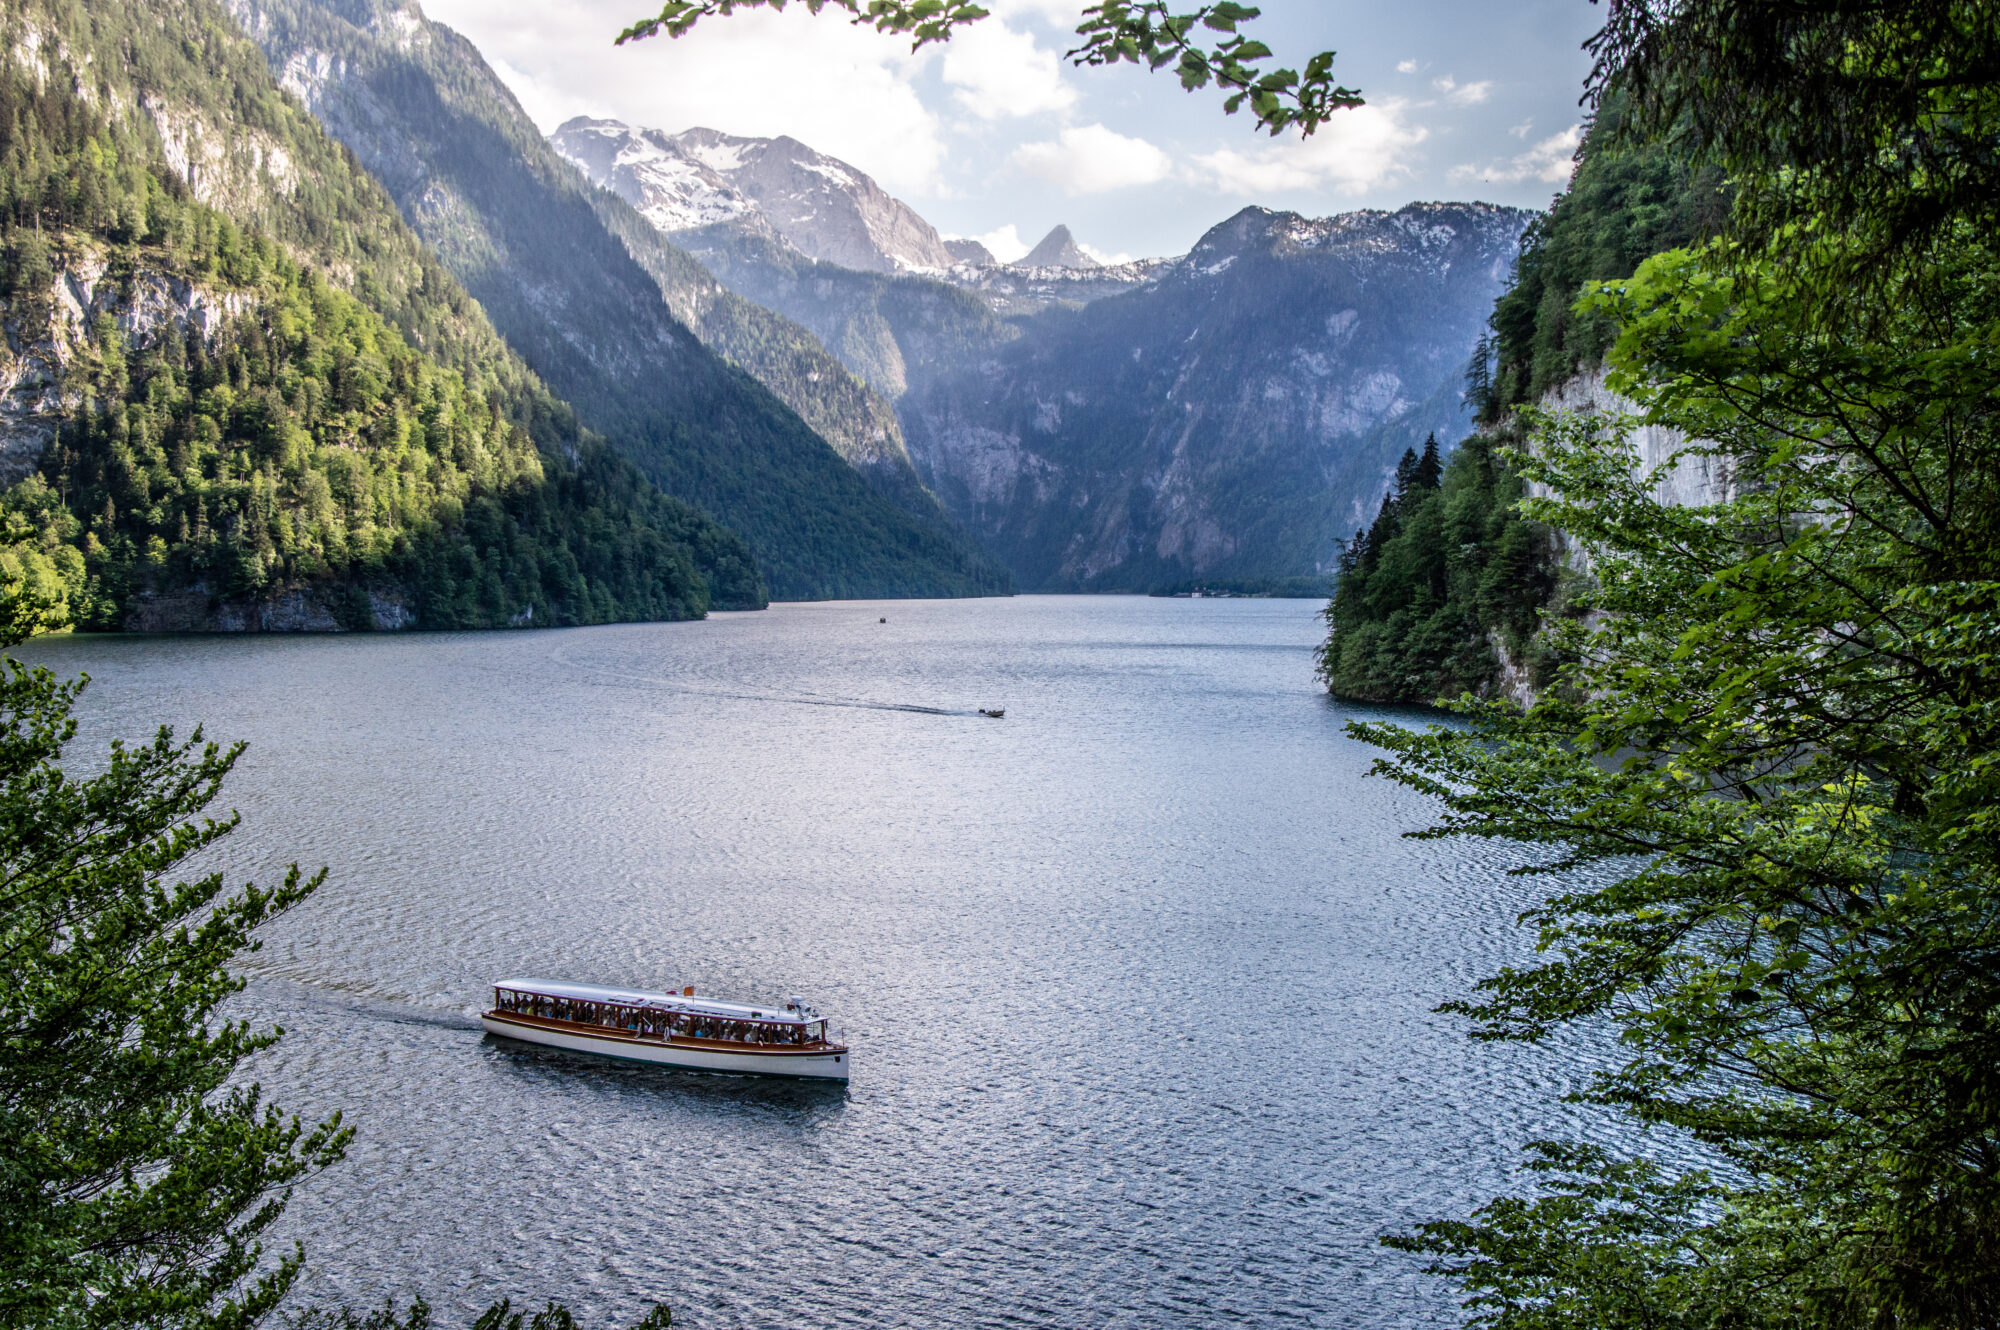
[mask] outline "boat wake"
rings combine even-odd
[[[480,1030],[480,1023],[475,1015],[458,1011],[422,1007],[410,1003],[357,993],[281,975],[253,972],[247,975],[244,993],[254,1000],[259,998],[289,1007],[348,1014],[399,1024],[422,1025],[458,1030]]]
[[[560,649],[551,655],[556,663],[572,668],[578,675],[648,685],[654,688],[681,694],[725,700],[774,703],[788,705],[900,712],[947,717],[998,717],[999,711],[982,708],[955,708],[813,693],[691,683],[683,680],[605,670],[598,667],[578,666]]]

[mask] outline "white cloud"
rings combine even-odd
[[[1133,261],[1133,256],[1126,253],[1110,253],[1079,241],[1078,248],[1084,253],[1101,264],[1108,266],[1115,266]]]
[[[1475,105],[1487,101],[1493,85],[1491,80],[1483,80],[1461,85],[1451,76],[1445,76],[1434,80],[1434,85],[1446,95],[1446,100],[1455,105]]]
[[[1000,263],[1012,262],[1028,254],[1033,247],[1020,237],[1016,224],[1009,223],[993,231],[970,237],[982,243]]]
[[[1084,0],[989,0],[985,6],[999,19],[1034,18],[1072,33],[1081,20]]]
[[[1015,165],[1053,183],[1070,196],[1100,193],[1157,182],[1172,174],[1173,163],[1166,153],[1146,140],[1121,135],[1100,124],[1063,128],[1056,140],[1027,144],[1015,150],[1010,159]]]
[[[530,119],[545,132],[579,112],[576,102],[560,87],[552,86],[514,67],[505,60],[491,53],[483,53],[488,63],[514,96]]]
[[[1559,184],[1568,182],[1573,168],[1573,157],[1581,141],[1581,124],[1576,124],[1533,145],[1528,151],[1503,161],[1482,166],[1470,165],[1454,166],[1448,174],[1454,180],[1478,180],[1489,183],[1512,183],[1534,180]]]
[[[910,79],[935,59],[935,47],[913,55],[908,42],[798,7],[779,13],[761,9],[702,24],[685,40],[661,36],[615,49],[612,38],[633,19],[631,0],[424,0],[429,16],[462,32],[474,42],[545,132],[575,114],[605,115],[672,132],[699,125],[756,137],[791,134],[866,171],[893,191],[934,197],[942,192],[946,154],[939,118],[921,101]]]
[[[1573,120],[1579,42],[1595,24],[1586,13],[1571,30],[1538,32],[1531,50],[1516,50],[1517,17],[1504,4],[1454,10],[1454,53],[1396,57],[1387,32],[1370,107],[1341,113],[1310,140],[1252,136],[1241,119],[1221,120],[1211,99],[1185,95],[1171,76],[1071,69],[1063,58],[1086,0],[981,0],[993,16],[959,31],[953,42],[911,53],[909,40],[854,27],[832,8],[815,17],[802,4],[741,10],[729,20],[703,19],[691,36],[615,47],[611,38],[649,6],[632,0],[422,0],[427,12],[470,37],[545,131],[576,113],[607,115],[672,131],[699,125],[749,135],[790,135],[855,164],[937,222],[963,232],[984,232],[1006,219],[1054,215],[1063,193],[1093,195],[1089,227],[1107,248],[1159,254],[1185,245],[1221,208],[1254,201],[1326,211],[1472,193],[1505,203],[1541,203],[1567,165],[1538,141]],[[1487,66],[1479,51],[1510,50],[1505,121],[1494,114],[1501,87],[1457,75]],[[1162,209],[1158,182],[1184,187],[1186,208]],[[1265,8],[1313,12],[1326,0],[1285,0]],[[1009,234],[1001,227],[988,247],[1006,249]],[[1447,71],[1454,75],[1449,91],[1432,86]]]
[[[1361,193],[1412,173],[1409,151],[1428,137],[1428,130],[1404,120],[1407,104],[1397,99],[1387,99],[1332,116],[1311,138],[1289,137],[1250,153],[1227,148],[1194,158],[1197,179],[1224,193],[1243,196],[1261,196],[1331,187],[1350,193]]]
[[[956,100],[974,115],[987,120],[1067,110],[1077,101],[1077,94],[1064,79],[1058,53],[1040,47],[1032,34],[1012,30],[996,17],[959,31],[947,45],[940,71],[945,82],[954,86]]]

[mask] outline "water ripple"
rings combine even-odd
[[[277,1102],[306,1114],[343,1109],[359,1133],[347,1162],[299,1190],[274,1245],[307,1244],[306,1296],[360,1304],[420,1290],[452,1318],[495,1298],[558,1299],[609,1325],[664,1297],[691,1327],[1422,1326],[1456,1322],[1450,1291],[1377,1242],[1379,1233],[1466,1209],[1505,1184],[1522,1140],[1579,1127],[1560,1100],[1611,1053],[1582,1040],[1560,1054],[1477,1047],[1433,1007],[1523,952],[1513,920],[1531,890],[1504,849],[1402,840],[1427,814],[1407,792],[1363,776],[1371,760],[1310,680],[1319,608],[1309,602],[1026,598],[1003,601],[784,606],[692,624],[510,634],[256,640],[52,639],[25,653],[60,669],[90,671],[85,741],[142,735],[163,719],[252,743],[228,794],[246,820],[216,860],[234,876],[268,878],[293,859],[333,870],[318,896],[266,930],[241,1009],[289,1031],[255,1070]],[[844,1089],[628,1067],[485,1039],[473,1022],[493,979],[512,971],[757,998],[805,992],[849,1031],[856,1079]]]

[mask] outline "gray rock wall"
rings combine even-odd
[[[1693,456],[1675,458],[1689,444],[1689,438],[1679,430],[1644,423],[1633,428],[1629,437],[1635,447],[1639,467],[1654,479],[1653,492],[1662,504],[1700,508],[1728,501],[1735,491],[1726,464],[1720,459]],[[1605,386],[1604,370],[1598,367],[1576,375],[1543,396],[1542,409],[1618,417],[1639,415],[1638,406]],[[1560,531],[1556,535],[1560,555],[1572,570],[1588,572],[1593,564],[1589,548]],[[1544,486],[1530,485],[1531,492],[1543,497],[1548,493]]]
[[[104,257],[87,250],[60,263],[45,300],[16,300],[0,319],[5,331],[5,348],[0,353],[0,487],[10,486],[25,477],[82,398],[68,374],[100,319],[109,316],[130,347],[144,348],[164,335],[183,336],[191,329],[211,339],[223,321],[248,307],[244,293],[211,291],[169,274],[141,269],[127,281],[108,277]]]

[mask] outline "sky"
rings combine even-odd
[[[702,21],[690,35],[613,46],[618,30],[658,9],[644,0],[422,0],[425,13],[470,37],[544,132],[581,113],[674,132],[698,126],[754,137],[788,135],[864,170],[947,235],[980,237],[1003,261],[1018,257],[1056,223],[1068,224],[1085,249],[1108,260],[1182,254],[1208,229],[1251,204],[1316,216],[1423,201],[1472,200],[1544,208],[1566,182],[1583,115],[1577,103],[1590,61],[1582,48],[1604,11],[1585,0],[1266,0],[1248,31],[1293,69],[1332,48],[1336,81],[1361,90],[1367,105],[1340,113],[1311,138],[1259,134],[1247,114],[1225,116],[1215,91],[1184,92],[1174,77],[1137,68],[1073,68],[1065,59],[1083,0],[986,0],[992,16],[925,50],[800,5]]]

